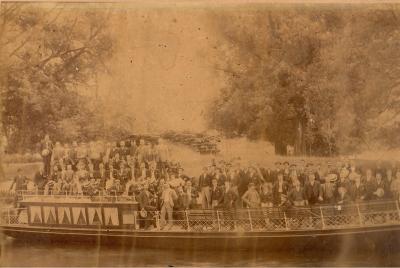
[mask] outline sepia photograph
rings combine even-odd
[[[190,267],[400,267],[400,1],[282,0],[194,0],[0,1],[0,267]]]

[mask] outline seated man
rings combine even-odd
[[[361,181],[361,175],[357,175],[359,176],[353,176],[353,181],[351,184],[349,193],[352,200],[352,201],[357,202],[361,202],[365,200],[366,196],[366,191],[365,186]]]
[[[351,203],[351,198],[348,193],[347,190],[347,188],[343,186],[339,186],[338,190],[338,194],[336,202],[339,205],[346,205],[350,203]]]
[[[305,185],[304,189],[307,202],[310,205],[314,205],[318,203],[323,201],[322,192],[320,182],[315,179],[315,175],[313,172],[309,173],[308,181]]]
[[[301,207],[307,205],[307,201],[306,196],[304,189],[300,186],[300,182],[298,180],[294,182],[294,187],[289,191],[288,195],[288,199],[291,204],[296,207]]]
[[[74,172],[70,163],[69,165],[68,163],[67,168],[64,172],[63,176],[62,176],[64,184],[63,185],[63,191],[68,194],[71,192],[72,188],[73,180],[74,176]]]
[[[260,197],[257,191],[256,191],[254,183],[249,183],[248,188],[248,189],[244,194],[242,197],[243,202],[247,205],[248,208],[256,208],[260,207],[261,201]]]
[[[53,194],[53,188],[56,182],[53,180],[49,180],[44,187],[44,195],[49,195]]]
[[[106,191],[108,195],[122,195],[124,192],[124,188],[121,184],[119,179],[116,179],[112,176],[110,176],[110,179],[106,181]]]
[[[261,207],[273,207],[274,195],[273,197],[272,183],[267,181],[261,185],[260,200],[261,198]]]
[[[55,195],[60,195],[64,194],[63,188],[64,190],[63,183],[63,179],[62,181],[61,177],[58,177],[54,184],[52,188],[52,193],[50,194]]]
[[[99,180],[97,180],[93,177],[92,177],[87,185],[83,186],[83,191],[85,195],[94,196],[99,194]]]

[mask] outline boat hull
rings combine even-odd
[[[400,226],[394,225],[375,227],[337,229],[333,230],[321,230],[265,232],[224,232],[156,231],[148,231],[92,229],[57,228],[47,228],[27,226],[12,226],[8,225],[1,227],[4,234],[21,240],[40,242],[51,242],[58,241],[67,242],[112,244],[116,243],[135,247],[158,248],[212,249],[210,248],[233,249],[284,250],[292,249],[297,250],[313,249],[330,250],[337,247],[348,248],[391,250],[399,248]]]

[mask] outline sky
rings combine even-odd
[[[224,85],[223,80],[214,68],[215,46],[219,42],[213,31],[210,21],[210,13],[201,8],[191,7],[166,8],[152,7],[142,8],[132,5],[123,9],[114,8],[110,21],[110,28],[115,40],[113,57],[107,64],[110,74],[103,74],[98,78],[99,90],[107,102],[117,109],[121,109],[125,112],[135,116],[135,126],[138,131],[145,132],[151,129],[166,130],[170,129],[200,131],[206,129],[204,114],[206,106]]]

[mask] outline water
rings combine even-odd
[[[91,244],[42,244],[33,242],[27,243],[3,237],[1,241],[1,251],[0,266],[7,266],[165,266],[279,266],[400,266],[400,253],[391,254],[386,256],[369,251],[360,253],[348,252],[320,252],[316,251],[308,252],[266,252],[261,249],[257,251],[199,251],[185,250],[127,248],[120,246],[98,246]]]

